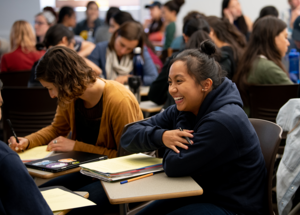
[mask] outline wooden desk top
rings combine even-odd
[[[153,113],[154,112],[160,112],[163,107],[163,105],[158,105],[155,103],[151,101],[144,101],[140,103],[140,107],[143,112]]]
[[[181,177],[175,178],[167,177],[165,173],[159,173],[149,177],[121,185],[120,182],[116,182],[112,183],[101,181],[107,195],[111,204],[123,204],[127,203],[149,201],[154,200],[175,198],[193,196],[202,195],[203,191],[201,187],[190,177]]]
[[[88,192],[80,191],[75,191],[75,193],[76,193],[84,197],[84,198],[88,198],[89,197],[89,193]],[[53,213],[53,215],[64,215],[71,211],[71,209],[68,210],[60,211]]]
[[[81,167],[76,167],[78,168],[71,169],[64,171],[56,173],[53,173],[40,170],[35,169],[27,168],[28,171],[31,176],[43,179],[49,179],[64,175],[80,171]]]

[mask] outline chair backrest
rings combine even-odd
[[[37,131],[51,124],[55,115],[57,106],[57,100],[50,97],[47,88],[38,88],[16,87],[6,87],[1,90],[4,103],[3,106],[3,132],[4,141],[7,142],[8,138],[12,135],[11,131],[7,123],[6,119],[10,119],[15,131],[18,136],[23,137],[27,135]]]
[[[269,215],[273,215],[272,198],[272,180],[275,160],[279,144],[281,140],[282,130],[282,128],[276,124],[265,120],[251,118],[249,119],[253,126],[258,136],[263,155],[264,157],[267,170],[267,182],[268,180],[267,191],[268,201]]]
[[[250,117],[255,118],[262,119],[274,122],[276,122],[276,117],[280,108],[290,99],[299,97],[299,90],[300,88],[298,84],[292,85],[253,85],[249,87]]]
[[[19,86],[17,87],[27,86],[30,76],[31,72],[29,69],[29,71],[25,71],[11,72],[4,72],[0,73],[0,78],[3,83],[4,88],[5,87],[12,86]]]

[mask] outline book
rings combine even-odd
[[[107,182],[116,181],[138,176],[150,173],[155,172],[163,171],[162,162],[162,158],[154,158],[150,156],[143,154],[135,154],[111,159],[103,161],[99,161],[80,165],[82,174],[102,180]]]
[[[47,145],[43,145],[45,146],[41,146],[35,147],[31,149],[26,150],[23,152],[19,152],[18,154],[22,162],[28,162],[36,160],[45,158],[50,156],[55,152],[53,151],[46,151],[47,147]]]

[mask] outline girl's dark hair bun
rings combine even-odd
[[[209,40],[207,40],[203,41],[200,45],[200,48],[201,52],[205,53],[206,55],[211,56],[214,54],[215,54],[216,50],[215,43],[214,45],[213,41]]]
[[[180,8],[185,2],[185,0],[173,0]]]

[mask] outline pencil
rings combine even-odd
[[[188,142],[191,146],[192,145],[189,138],[188,137],[184,137]],[[179,129],[180,131],[184,131],[183,130],[180,126]]]
[[[154,175],[154,173],[149,173],[151,174],[148,174],[138,177],[123,181],[120,182],[120,184],[124,184],[130,182],[144,178]]]

